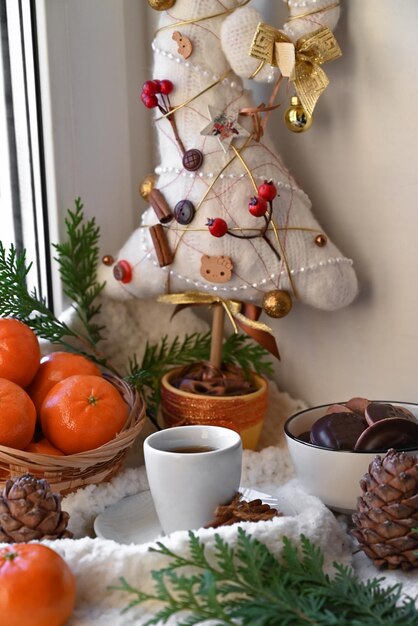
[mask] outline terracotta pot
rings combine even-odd
[[[161,380],[161,414],[166,427],[197,424],[204,424],[228,427],[240,434],[244,448],[256,449],[267,409],[268,388],[266,380],[253,372],[252,379],[257,389],[251,393],[239,396],[214,396],[200,395],[182,391],[172,386],[170,382],[177,374],[180,368],[176,368],[167,373]]]

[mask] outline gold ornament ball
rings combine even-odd
[[[308,115],[301,105],[298,97],[294,95],[291,99],[291,103],[289,107],[285,112],[284,117],[286,127],[291,131],[297,133],[305,132],[307,130],[312,126],[313,117]]]
[[[324,247],[327,243],[327,237],[323,234],[318,234],[315,238],[315,244],[319,247]]]
[[[266,293],[263,298],[263,311],[269,316],[273,318],[282,318],[289,314],[292,307],[292,299],[288,292],[281,290],[273,290]]]
[[[176,1],[177,0],[148,0],[148,5],[149,3],[150,7],[158,11],[162,11],[167,10],[173,7]]]
[[[149,174],[140,184],[139,187],[139,193],[141,197],[145,200],[147,200],[150,193],[154,188],[156,180],[156,178],[153,174]]]

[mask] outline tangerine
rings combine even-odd
[[[57,383],[48,393],[42,405],[40,414],[43,433],[51,443],[66,454],[73,454],[94,449],[110,441],[123,427],[128,417],[129,408],[118,391],[110,382],[99,376],[78,374],[71,376]]]
[[[36,423],[36,410],[32,401],[26,391],[12,381],[4,378],[0,378],[0,445],[11,447],[17,449],[23,449],[29,444],[33,437]]]
[[[40,347],[35,333],[25,323],[13,318],[0,318],[0,377],[5,378],[25,388],[32,381],[39,367],[40,355]]]
[[[39,415],[43,401],[50,390],[56,383],[72,375],[81,374],[101,375],[100,369],[92,362],[82,355],[66,352],[58,351],[42,357],[38,370],[27,391],[34,403]]]
[[[28,543],[17,543],[0,549],[0,611],[2,622],[6,626],[65,626],[72,613],[75,605],[76,585],[75,577],[66,561],[52,549],[44,545]]]
[[[38,441],[34,441],[30,442],[28,446],[24,450],[28,452],[43,454],[55,456],[60,456],[65,454],[62,451],[52,445],[46,438],[42,438],[42,439]]]

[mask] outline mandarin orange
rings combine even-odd
[[[0,607],[1,623],[5,626],[64,626],[68,621],[74,609],[76,596],[76,579],[67,562],[54,550],[44,545],[28,543],[17,543],[0,549]]]
[[[42,438],[42,439],[38,441],[34,441],[30,442],[28,446],[24,450],[28,452],[57,456],[61,456],[65,454],[62,451],[52,445],[46,438]]]
[[[66,454],[73,454],[94,449],[110,441],[123,427],[128,417],[129,408],[116,388],[103,377],[82,374],[71,376],[57,383],[48,393],[42,405],[40,414],[43,433],[51,443]]]
[[[82,355],[67,352],[57,351],[45,356],[41,360],[40,365],[35,377],[27,389],[27,391],[34,403],[39,415],[43,401],[50,390],[56,383],[70,376],[77,374],[88,374],[100,376],[101,374],[99,367]]]
[[[34,405],[28,394],[19,386],[13,382],[4,378],[0,378],[0,445],[18,449],[23,449],[29,444],[33,437],[35,429],[36,419],[36,410]]]
[[[40,349],[37,337],[33,331],[27,325],[20,321],[12,318],[0,318],[0,377],[7,379],[25,388],[32,381],[39,367],[40,355]]]

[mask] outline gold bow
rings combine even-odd
[[[343,54],[331,30],[325,26],[312,33],[298,39],[295,44],[282,32],[264,23],[259,23],[252,42],[249,54],[265,63],[279,67],[283,76],[288,76],[294,84],[296,92],[306,113],[311,116],[319,98],[330,82],[321,66],[326,62],[334,60]]]
[[[173,314],[174,315],[184,308],[193,305],[204,305],[221,304],[223,307],[231,323],[235,333],[238,333],[238,326],[245,332],[277,358],[280,359],[278,348],[271,328],[265,324],[258,321],[258,317],[261,312],[261,308],[254,305],[234,300],[227,300],[220,297],[199,292],[190,292],[160,295],[157,300],[164,303],[175,304],[176,308]]]

